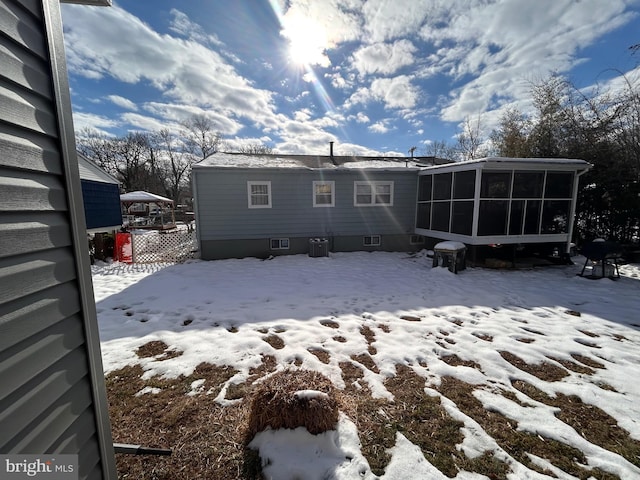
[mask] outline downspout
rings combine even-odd
[[[580,172],[576,172],[575,183],[574,181],[572,201],[569,218],[568,236],[565,251],[566,254],[570,254],[571,246],[571,242],[574,228],[576,208],[577,202],[577,196],[579,184],[579,177],[586,173],[590,169],[591,165]]]

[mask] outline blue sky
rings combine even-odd
[[[209,116],[229,147],[261,141],[281,153],[328,153],[328,141],[334,141],[337,154],[406,155],[413,145],[422,154],[431,141],[453,141],[464,119],[479,120],[483,134],[488,135],[506,108],[515,107],[530,113],[530,86],[556,71],[584,89],[598,83],[603,89],[620,89],[622,72],[632,81],[640,81],[640,54],[632,55],[628,47],[640,42],[640,0],[225,0],[151,1],[119,0],[107,8],[65,4],[61,7],[76,129],[91,128],[107,134],[121,135],[129,131],[171,128],[195,113]]]

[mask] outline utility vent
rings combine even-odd
[[[327,238],[309,238],[309,257],[328,257],[329,255],[328,247],[329,243]]]

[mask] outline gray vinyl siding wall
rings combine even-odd
[[[79,479],[116,478],[90,274],[80,187],[74,141],[58,0],[3,0],[0,4],[0,197],[0,361],[0,453],[79,454]]]
[[[193,177],[197,219],[202,259],[248,256],[257,256],[268,254],[304,253],[308,251],[308,238],[325,237],[330,239],[332,251],[345,251],[371,249],[400,250],[409,249],[409,238],[414,229],[418,175],[415,170],[350,169],[318,170],[287,168],[231,168],[195,167]],[[393,206],[354,206],[354,183],[358,181],[393,181]],[[270,181],[272,208],[249,208],[247,186],[248,181]],[[333,181],[335,190],[335,207],[313,207],[313,181]],[[290,238],[292,247],[287,251],[269,251],[268,238]],[[362,239],[364,235],[382,235],[382,245],[378,248],[363,248]]]

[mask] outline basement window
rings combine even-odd
[[[271,250],[287,250],[290,248],[289,245],[289,239],[287,238],[275,238],[270,240]]]
[[[368,236],[364,236],[363,239],[363,245],[366,246],[380,246],[381,244],[381,239],[380,235],[370,235]]]

